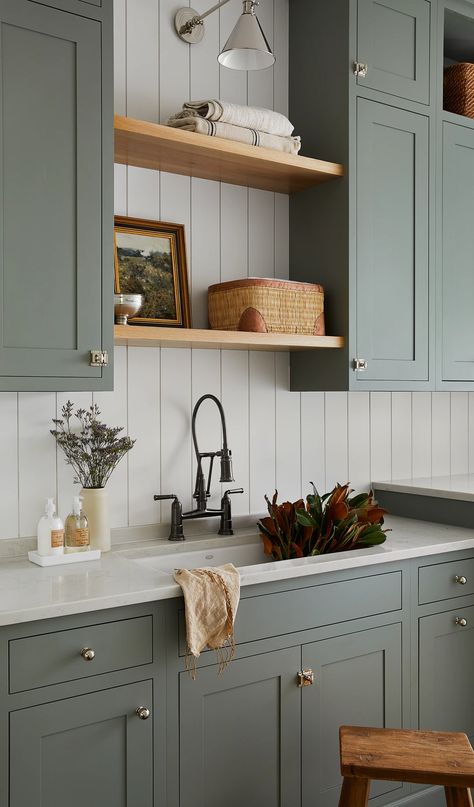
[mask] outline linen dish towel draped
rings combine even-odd
[[[186,637],[187,643],[186,667],[194,680],[196,675],[196,661],[205,647],[216,650],[219,662],[219,673],[222,673],[235,654],[234,624],[240,597],[240,576],[238,570],[231,564],[225,564],[220,567],[189,570],[185,569],[176,569],[174,579],[180,586],[183,592],[185,607]]]

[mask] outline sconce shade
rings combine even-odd
[[[275,59],[258,20],[254,13],[243,12],[237,22],[218,58],[219,63],[228,68],[238,70],[255,70],[267,68],[274,64]]]

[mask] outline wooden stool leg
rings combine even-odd
[[[370,780],[366,779],[361,779],[349,777],[344,777],[341,792],[339,803],[339,807],[367,807],[370,788]]]
[[[445,794],[447,807],[473,807],[473,800],[469,789],[465,788],[445,787]]]

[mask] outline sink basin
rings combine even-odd
[[[127,556],[135,563],[149,570],[157,571],[168,576],[172,576],[176,568],[184,568],[188,569],[219,566],[228,563],[232,563],[239,569],[272,561],[269,557],[264,554],[262,541],[258,539],[250,543],[229,544],[225,546],[190,550],[186,548],[173,549],[166,551],[153,549],[134,552],[135,557]]]

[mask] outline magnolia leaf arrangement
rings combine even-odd
[[[78,408],[74,414],[74,404],[69,400],[61,409],[62,418],[52,420],[55,426],[51,433],[65,454],[67,464],[71,465],[77,477],[75,481],[80,483],[83,488],[104,488],[111,474],[120,461],[136,442],[127,436],[118,437],[124,427],[109,427],[97,419],[101,413],[97,405],[93,405],[86,409]],[[73,430],[72,417],[77,419],[79,429]]]
[[[274,560],[283,560],[369,547],[385,542],[387,530],[382,529],[384,515],[386,511],[378,507],[371,492],[350,497],[353,491],[348,484],[338,485],[330,492],[320,496],[312,482],[313,493],[307,496],[306,503],[302,500],[277,504],[277,491],[271,501],[265,496],[268,506],[269,516],[261,519],[258,524],[263,542],[265,554],[272,556]]]

